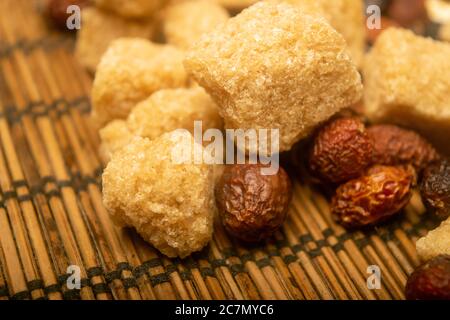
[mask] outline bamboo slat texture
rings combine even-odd
[[[134,231],[116,229],[102,204],[100,179],[103,165],[97,153],[99,138],[89,119],[91,78],[78,64],[73,55],[73,35],[57,33],[48,27],[37,7],[38,2],[29,0],[0,0],[0,299],[263,299],[402,299],[407,276],[418,263],[414,242],[436,223],[425,216],[420,201],[412,201],[402,216],[379,227],[362,231],[349,232],[332,222],[326,197],[306,183],[300,182],[298,170],[290,170],[294,183],[294,197],[286,223],[273,239],[254,247],[245,246],[228,237],[220,225],[216,226],[213,240],[206,250],[183,260],[166,258],[143,241]],[[81,267],[81,290],[67,289],[67,268],[70,264]],[[378,265],[381,270],[381,289],[369,290],[366,284],[368,265]]]

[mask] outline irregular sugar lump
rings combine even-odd
[[[444,154],[450,155],[450,149],[448,139],[450,135],[450,44],[418,36],[408,30],[396,28],[390,28],[382,33],[367,56],[363,70],[365,82],[364,101],[367,116],[374,122],[384,122],[398,124],[412,129],[423,135],[427,139]]]
[[[186,1],[169,6],[164,13],[164,18],[163,27],[165,37],[168,43],[183,49],[187,49],[195,43],[202,35],[211,31],[217,26],[228,20],[229,16],[227,11],[219,5],[213,2],[205,0],[199,0],[195,1]]]
[[[75,54],[80,63],[91,72],[95,72],[102,56],[105,52],[112,41],[122,37],[134,37],[150,39],[153,35],[155,27],[153,21],[149,19],[139,20],[132,20],[126,19],[106,11],[100,10],[94,7],[89,7],[82,10],[83,23],[83,27],[77,32],[77,36]]]
[[[203,88],[199,87],[193,88],[165,89],[156,92],[146,99],[136,105],[132,110],[126,121],[122,120],[117,120],[113,121],[99,131],[102,141],[101,152],[106,161],[116,151],[126,145],[134,135],[154,139],[167,132],[178,129],[188,129],[193,135],[194,131],[194,121],[201,121],[203,131],[212,128],[221,130],[223,127],[223,122],[218,113],[217,106]]]
[[[173,149],[188,148],[193,152],[202,146],[194,142],[193,136],[187,132],[174,131],[164,134],[152,141],[146,138],[136,137],[125,147],[114,153],[102,176],[103,196],[103,203],[115,222],[121,226],[134,227],[141,236],[161,252],[169,257],[179,257],[183,258],[194,252],[201,250],[211,240],[213,228],[213,217],[216,211],[214,196],[214,167],[204,164],[177,164],[172,158]]]
[[[215,100],[219,106],[219,112],[224,119],[226,128],[237,129],[280,129],[280,151],[289,150],[295,142],[309,135],[315,127],[340,110],[358,101],[362,93],[361,78],[352,60],[347,53],[345,39],[322,18],[305,15],[298,9],[290,5],[260,2],[243,11],[203,37],[188,53],[184,62],[187,70],[194,78]]]
[[[112,42],[110,46],[102,58],[95,76],[92,92],[92,98],[93,117],[98,127],[102,127],[107,123],[115,119],[125,119],[133,107],[139,102],[147,98],[153,93],[161,89],[184,87],[188,85],[188,78],[182,63],[184,54],[173,46],[156,44],[144,39],[132,38],[122,38]]]

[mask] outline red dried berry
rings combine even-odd
[[[61,29],[67,29],[66,23],[68,18],[71,15],[67,13],[67,8],[71,5],[76,5],[82,8],[89,4],[90,0],[50,0],[47,7],[47,11],[48,15],[54,24],[56,26]]]
[[[413,131],[401,128],[395,125],[383,124],[371,126],[367,130],[367,134],[373,142],[374,151],[373,156],[373,163],[385,165],[403,165],[410,164],[414,166],[417,172],[421,172],[427,165],[439,159],[439,155],[432,145],[427,142],[423,137]]]
[[[347,227],[360,227],[375,224],[382,221],[398,212],[409,202],[411,195],[411,189],[415,181],[415,173],[412,167],[401,167],[379,166],[378,165],[369,169],[365,175],[357,179],[352,180],[340,186],[332,200],[331,212],[336,221]]]
[[[260,170],[266,166],[258,164],[256,165],[246,164],[241,165],[227,165],[220,180],[217,184],[215,190],[216,201],[220,217],[225,228],[229,233],[239,239],[249,242],[256,242],[271,236],[282,224],[285,220],[292,193],[290,179],[284,170],[280,167],[277,174],[269,175],[263,175]]]
[[[450,300],[450,255],[440,255],[425,263],[415,270],[408,279],[405,291],[406,298],[409,300]]]
[[[337,183],[341,183],[360,176],[371,163],[373,151],[372,141],[369,139],[363,123],[358,117],[350,117],[348,118],[341,118],[333,121],[320,130],[315,139],[309,161],[310,168],[313,172],[318,174],[321,178],[328,182]]]
[[[421,185],[421,194],[427,207],[436,214],[439,218],[444,219],[450,216],[450,161],[444,159],[427,167],[424,172]]]
[[[392,18],[397,22],[404,27],[408,27],[418,21],[425,19],[426,15],[425,0],[392,0],[390,5],[388,9],[388,15]]]

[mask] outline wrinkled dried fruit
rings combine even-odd
[[[418,20],[424,19],[426,17],[425,0],[392,0],[388,10],[388,15],[404,27],[410,26]]]
[[[82,8],[89,4],[90,0],[50,0],[47,7],[47,11],[48,15],[54,24],[59,28],[63,29],[67,29],[66,24],[67,20],[71,14],[67,12],[67,8],[71,5],[76,5]]]
[[[425,263],[415,270],[410,276],[407,283],[405,291],[406,298],[409,300],[450,300],[450,255],[441,255]]]
[[[439,159],[439,155],[432,145],[427,142],[423,137],[413,131],[409,130],[393,125],[382,124],[372,126],[367,129],[368,134],[373,143],[374,148],[373,163],[385,165],[400,165],[409,164],[413,165],[418,172],[425,168],[429,164]]]
[[[444,219],[450,216],[450,160],[442,160],[427,167],[422,178],[421,189],[421,195],[425,202],[425,204],[441,218]]]
[[[360,176],[371,163],[373,150],[372,143],[367,134],[364,125],[361,120],[356,117],[348,117],[335,120],[325,126],[318,134],[314,141],[309,163],[312,171],[316,173],[325,180],[334,183],[341,183]]]
[[[217,205],[222,222],[228,232],[235,237],[248,242],[256,242],[271,236],[282,224],[286,217],[289,203],[292,195],[291,184],[288,176],[284,170],[280,167],[277,174],[271,175],[262,175],[261,170],[265,166],[258,164],[256,165],[248,164],[242,165],[227,165],[222,176],[215,189],[215,193]]]
[[[399,167],[381,166],[377,165],[369,169],[365,175],[357,179],[352,180],[342,185],[337,189],[336,194],[333,198],[331,211],[335,219],[340,223],[346,227],[360,227],[377,223],[384,220],[389,217],[398,212],[408,203],[411,196],[411,188],[415,181],[415,174],[414,170],[411,166],[405,167]]]

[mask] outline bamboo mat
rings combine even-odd
[[[212,242],[205,250],[184,260],[166,258],[140,239],[133,230],[116,230],[102,204],[100,179],[103,166],[97,152],[99,139],[89,120],[89,96],[92,81],[72,56],[74,41],[72,35],[56,33],[50,29],[36,9],[36,2],[29,0],[0,0],[0,299],[404,299],[403,289],[408,275],[418,263],[414,242],[436,223],[425,216],[419,200],[409,205],[401,216],[379,227],[362,231],[348,232],[331,221],[328,202],[324,195],[296,178],[294,169],[294,197],[286,223],[274,238],[259,246],[247,247],[233,240],[217,224]],[[68,265],[81,266],[82,290],[68,290],[66,284]],[[368,265],[377,265],[381,268],[382,286],[380,290],[368,290],[366,283]]]

